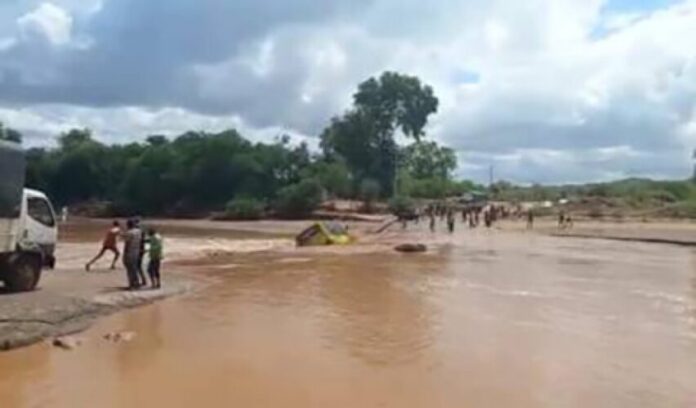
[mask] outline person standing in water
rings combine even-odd
[[[568,229],[572,229],[574,225],[572,217],[570,215],[566,215],[565,220],[565,227]]]
[[[127,272],[128,288],[130,290],[137,290],[141,285],[138,273],[139,268],[138,264],[140,260],[141,245],[143,238],[142,231],[138,228],[135,220],[131,219],[127,221],[127,230],[124,236],[124,249],[123,262]]]
[[[113,253],[114,257],[110,269],[115,269],[116,264],[120,256],[120,253],[117,246],[117,241],[122,229],[118,221],[113,221],[112,226],[106,233],[102,242],[102,247],[99,253],[85,265],[85,270],[89,272],[92,265],[105,255],[107,251]]]
[[[447,210],[447,216],[446,214],[447,220],[448,230],[450,234],[454,233],[455,223],[455,218],[454,213],[452,209]]]
[[[147,282],[145,276],[145,271],[143,266],[145,254],[147,237],[145,235],[145,231],[143,227],[139,218],[135,218],[135,226],[140,230],[141,236],[139,255],[137,265],[137,275],[139,280],[140,286],[146,286]]]
[[[534,214],[532,209],[531,209],[527,211],[527,229],[532,229],[534,225]]]
[[[148,249],[149,261],[147,270],[150,278],[151,286],[153,289],[157,289],[161,288],[160,272],[161,262],[163,258],[163,241],[161,235],[157,233],[154,228],[150,228],[148,232],[148,236],[147,240],[148,244]]]
[[[485,211],[484,212],[484,224],[486,227],[487,228],[491,228],[493,223],[493,215],[492,210],[487,210]]]
[[[428,216],[429,214],[429,227],[431,232],[435,232],[436,222],[435,210],[430,210]]]

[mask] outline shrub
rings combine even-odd
[[[682,218],[696,219],[696,201],[684,201],[679,203],[665,207],[657,212],[658,215],[667,217]]]
[[[396,216],[401,217],[409,217],[415,213],[415,204],[413,200],[409,197],[405,196],[394,196],[389,202],[389,211]]]
[[[301,218],[309,216],[318,208],[321,203],[322,197],[322,188],[320,183],[314,179],[308,179],[286,187],[280,190],[275,206],[276,215],[287,218]]]
[[[597,207],[595,207],[590,209],[587,215],[590,218],[594,219],[598,219],[603,218],[605,214],[604,213],[601,208]]]
[[[239,197],[228,202],[225,207],[224,218],[232,220],[259,220],[264,214],[264,210],[265,206],[264,203],[256,199],[248,197]]]
[[[367,212],[372,212],[373,208],[373,204],[379,197],[381,190],[379,183],[375,180],[371,179],[364,179],[360,185],[360,197],[364,203],[364,210]]]

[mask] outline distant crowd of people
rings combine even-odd
[[[140,220],[134,218],[126,221],[126,229],[123,231],[120,221],[114,221],[102,240],[102,247],[99,253],[85,265],[86,271],[90,271],[92,265],[108,253],[114,254],[110,269],[115,269],[118,261],[121,256],[118,246],[119,239],[123,241],[123,252],[122,261],[126,271],[129,290],[135,290],[148,286],[143,267],[146,251],[149,259],[147,269],[150,280],[150,288],[157,289],[161,288],[160,271],[163,255],[163,240],[161,235],[153,228],[144,229],[141,225]]]
[[[533,229],[535,221],[535,213],[533,209],[524,210],[520,208],[511,209],[503,205],[487,205],[458,207],[444,203],[433,203],[417,210],[415,214],[411,219],[417,223],[424,217],[428,219],[430,231],[435,232],[438,219],[446,224],[448,232],[454,233],[456,224],[457,213],[461,215],[461,221],[471,229],[475,229],[482,225],[488,228],[492,228],[497,221],[507,219],[526,219],[526,225],[528,229]],[[559,221],[558,225],[559,229],[569,229],[573,227],[573,218],[562,210],[559,215]],[[406,228],[408,219],[402,218],[403,227]]]

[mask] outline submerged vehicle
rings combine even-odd
[[[57,240],[57,224],[54,210],[47,196],[39,191],[24,188],[26,164],[24,153],[17,144],[0,141],[0,281],[4,283],[6,289],[12,292],[30,291],[34,289],[40,280],[41,272],[44,267],[54,267],[55,263],[54,253]]]
[[[333,245],[345,245],[354,242],[354,238],[348,234],[347,228],[342,224],[335,222],[317,222],[296,236],[296,242],[297,246],[310,246]]]

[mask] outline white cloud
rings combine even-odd
[[[39,38],[44,39],[55,45],[63,45],[67,44],[71,41],[72,35],[73,19],[71,15],[63,9],[51,3],[43,3],[34,10],[24,15],[17,19],[17,23],[21,34],[25,39],[30,38]]]
[[[196,114],[180,108],[169,107],[157,109],[146,109],[134,106],[114,108],[92,108],[63,105],[42,105],[30,109],[14,108],[0,108],[0,121],[9,124],[24,134],[28,146],[55,145],[60,134],[73,128],[91,128],[99,141],[125,143],[132,141],[143,141],[147,136],[154,135],[176,136],[190,130],[212,132],[233,128],[255,141],[271,142],[278,136],[284,134],[289,135],[294,142],[312,142],[309,137],[293,130],[275,126],[262,128],[251,127],[241,118],[236,116],[224,117]]]

